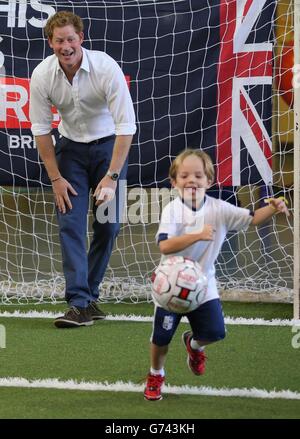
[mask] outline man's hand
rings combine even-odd
[[[65,214],[66,212],[66,208],[72,209],[72,206],[68,193],[69,190],[72,195],[77,196],[78,194],[72,186],[67,180],[62,177],[60,177],[52,183],[53,193],[54,191],[55,202],[59,212]]]
[[[96,199],[96,206],[100,206],[99,205],[110,201],[114,198],[117,185],[117,182],[112,180],[109,176],[105,176],[99,183],[96,188],[93,195]]]

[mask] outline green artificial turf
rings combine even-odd
[[[236,317],[254,318],[275,319],[293,319],[293,305],[284,303],[255,303],[233,302],[227,302],[223,301],[223,307],[225,316]],[[128,314],[144,315],[153,315],[153,304],[145,302],[139,303],[124,302],[116,303],[111,302],[100,304],[101,309],[110,314]],[[53,303],[43,303],[37,304],[34,302],[21,304],[14,301],[10,305],[0,304],[0,312],[6,311],[11,312],[18,310],[22,312],[26,312],[30,310],[55,312],[63,312],[67,307],[65,302]]]
[[[2,419],[104,419],[152,419],[155,423],[159,420],[192,419],[299,419],[300,407],[300,401],[267,400],[247,398],[225,397],[192,396],[188,395],[165,395],[163,400],[155,402],[145,401],[139,393],[93,392],[70,390],[60,390],[4,388],[0,390],[1,403],[0,415]]]
[[[6,329],[6,349],[0,349],[0,377],[21,377],[29,379],[50,378],[68,379],[114,383],[119,380],[139,384],[143,382],[149,368],[149,340],[152,328],[151,323],[116,321],[99,321],[91,327],[75,329],[59,330],[54,327],[52,319],[0,318]],[[161,402],[144,401],[142,393],[40,389],[2,388],[0,390],[0,418],[64,418],[147,419],[262,418],[300,418],[300,401],[291,400],[181,395],[166,394]],[[208,358],[206,375],[199,377],[194,376],[187,367],[185,349],[181,341],[181,333],[188,328],[188,324],[181,323],[170,347],[166,364],[167,380],[168,385],[209,386],[215,388],[254,388],[270,390],[290,390],[300,392],[300,349],[293,349],[291,342],[293,334],[290,327],[227,325],[227,336],[225,340],[208,346],[206,350]],[[224,303],[225,315],[247,317],[288,318],[289,306],[230,304]],[[109,313],[151,315],[152,306],[148,304],[135,305],[123,304],[103,304],[103,309]],[[49,305],[45,308],[40,305],[34,309],[62,310],[65,305]],[[1,306],[0,311],[14,309]],[[27,306],[21,309],[26,311]]]

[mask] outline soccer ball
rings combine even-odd
[[[202,303],[206,296],[207,290],[207,280],[199,263],[182,256],[171,256],[160,263],[152,277],[152,295],[154,300],[165,310],[177,313],[187,313],[193,311]]]

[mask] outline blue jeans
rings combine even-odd
[[[93,197],[93,212],[94,216],[93,227],[93,235],[89,249],[87,252],[87,217],[89,204],[90,190],[94,191],[100,181],[106,173],[110,164],[115,138],[111,136],[102,140],[97,144],[87,144],[75,142],[65,138],[61,138],[56,145],[56,157],[61,175],[71,184],[79,195],[75,196],[68,192],[72,205],[72,209],[63,214],[57,210],[57,215],[64,273],[66,285],[65,297],[68,304],[86,308],[91,301],[97,300],[99,296],[99,286],[105,273],[112,251],[115,239],[118,234],[120,227],[119,223],[122,212],[117,212],[117,217],[115,221],[101,224],[96,219],[97,206]],[[126,179],[127,167],[127,162],[120,173],[120,180]],[[117,186],[116,195],[116,204],[119,205],[119,192]]]

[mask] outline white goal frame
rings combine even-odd
[[[300,319],[300,254],[299,250],[300,244],[300,88],[299,79],[294,78],[294,156],[294,319]],[[300,66],[300,0],[294,0],[294,74],[297,74]]]

